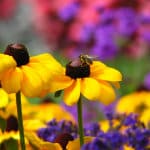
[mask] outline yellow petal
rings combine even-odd
[[[103,104],[107,105],[111,103],[115,100],[116,97],[115,92],[111,85],[109,83],[105,82],[100,82],[101,89],[101,93],[99,99]]]
[[[27,131],[36,131],[40,128],[42,128],[46,127],[46,123],[45,125],[41,120],[35,119],[26,119],[23,121],[24,129]]]
[[[90,77],[94,77],[98,75],[102,72],[103,72],[104,68],[108,67],[107,66],[101,62],[99,61],[93,61],[93,63],[94,64],[90,65]]]
[[[1,73],[6,70],[12,67],[15,67],[16,65],[16,63],[12,56],[7,55],[3,54],[0,54],[0,73]]]
[[[103,71],[99,72],[100,73],[96,75],[98,76],[95,76],[96,79],[110,81],[116,82],[117,81],[121,81],[122,80],[122,76],[120,72],[115,69],[114,69],[110,67],[106,67]]]
[[[78,99],[79,101],[80,93],[80,79],[76,79],[78,80],[74,80],[74,81],[71,86],[70,86],[64,90],[64,101],[66,104],[70,106],[76,103],[77,103]]]
[[[92,78],[85,78],[81,80],[81,92],[87,99],[92,100],[97,100],[99,97],[101,93],[101,88],[99,82]]]
[[[11,68],[4,73],[2,77],[1,82],[2,86],[7,93],[17,93],[21,88],[22,74],[22,70],[21,72],[20,68],[16,67],[17,68]]]
[[[40,77],[31,67],[26,66],[22,66],[23,78],[21,85],[21,90],[25,96],[30,97],[35,97],[39,96],[40,92],[41,93],[43,85],[42,79]]]
[[[102,120],[99,122],[100,128],[101,130],[105,132],[107,132],[109,130],[110,126],[110,124],[108,120]]]
[[[140,92],[135,92],[124,96],[120,98],[117,104],[116,105],[116,112],[121,113],[130,113],[134,112],[135,113],[140,113],[142,112],[144,107],[146,106],[147,108],[146,100],[147,94],[146,96],[144,91],[143,93],[142,91]]]
[[[150,109],[148,108],[146,109],[144,109],[142,113],[140,115],[140,121],[144,123],[147,127],[149,126],[150,118],[150,114],[149,116],[150,112]]]
[[[62,150],[61,146],[57,143],[46,142],[42,140],[39,138],[38,137],[34,132],[25,132],[25,135],[29,141],[33,146],[39,150]]]
[[[41,78],[45,86],[45,88],[48,88],[48,81],[50,80],[51,74],[51,70],[48,69],[43,65],[39,63],[28,63],[28,66],[32,68],[33,70],[34,68],[34,70]]]
[[[30,62],[40,62],[40,63],[45,65],[48,69],[52,71],[56,71],[56,70],[61,72],[62,67],[60,63],[50,54],[48,53],[43,53],[45,54],[41,54],[36,56],[30,57]]]
[[[73,83],[73,79],[72,79],[69,77],[62,74],[63,75],[59,75],[53,76],[53,77],[49,84],[50,88],[51,89],[48,91],[53,92],[60,90],[62,90],[68,87]]]
[[[124,145],[123,150],[135,150],[135,149],[127,145]]]
[[[1,133],[0,131],[0,144],[5,141],[12,138],[13,139],[19,140],[19,132],[11,131],[9,132],[5,132]]]
[[[1,108],[5,107],[8,103],[8,95],[1,87],[0,90],[0,108]]]
[[[80,143],[79,138],[76,139],[72,141],[69,141],[69,142],[66,147],[66,150],[80,150]],[[95,138],[93,137],[88,136],[84,137],[84,143],[86,143],[86,144],[90,142]]]

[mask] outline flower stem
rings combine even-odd
[[[18,124],[20,136],[21,150],[25,150],[25,142],[24,135],[23,122],[22,115],[21,100],[21,95],[20,91],[16,93],[16,100],[17,110],[18,120]]]
[[[83,128],[82,117],[82,104],[81,95],[80,97],[77,104],[78,118],[79,134],[80,138],[80,148],[84,143],[84,138],[83,140],[84,134]]]

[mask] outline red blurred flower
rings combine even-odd
[[[0,19],[7,19],[12,16],[15,12],[17,4],[17,0],[0,0]]]

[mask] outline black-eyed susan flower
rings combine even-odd
[[[60,121],[64,119],[73,122],[75,122],[73,116],[68,112],[63,109],[60,105],[48,102],[47,103],[35,104],[30,104],[24,95],[21,94],[23,107],[22,112],[23,121],[24,131],[28,133],[36,133],[39,128],[43,128],[46,127],[48,121],[55,118],[58,121]],[[4,132],[0,131],[0,145],[4,143],[6,141],[12,139],[17,140],[19,144],[20,137],[19,136],[17,117],[17,113],[15,101],[15,94],[7,94],[7,95],[9,98],[8,104],[6,105],[4,109],[0,109],[0,118],[2,118],[7,121],[6,125],[7,125],[5,130]],[[55,148],[55,144],[48,144],[46,141],[46,143],[41,140],[40,143],[36,143],[34,144],[38,144],[38,149],[44,150],[41,148],[45,147],[45,149],[49,150],[49,148],[53,149],[54,146]],[[32,150],[33,150],[30,144],[29,145],[29,141],[25,135],[25,145],[27,150],[31,149]],[[41,110],[43,111],[38,111]],[[44,145],[43,147],[41,146]]]
[[[116,112],[119,113],[125,113],[127,114],[134,113],[138,114],[141,121],[145,123],[146,126],[150,121],[150,116],[148,115],[150,111],[150,102],[149,104],[150,98],[150,92],[148,91],[137,91],[135,92],[134,92],[130,94],[124,96],[119,99],[117,104],[116,105]]]
[[[64,90],[64,102],[68,105],[72,105],[77,103],[79,131],[80,139],[80,146],[82,146],[84,142],[84,137],[82,121],[82,109],[81,94],[85,97],[90,100],[100,100],[102,103],[107,104],[111,103],[115,98],[115,93],[112,84],[119,86],[118,82],[122,80],[122,76],[120,72],[115,69],[112,68],[107,66],[101,62],[99,61],[93,61],[86,55],[80,55],[79,58],[72,61],[66,65],[66,68],[61,67],[60,73],[56,74],[55,75],[51,81],[50,86],[50,92],[54,92],[60,90]]]
[[[38,56],[33,57],[29,57],[29,55],[27,49],[24,45],[20,44],[12,44],[8,45],[4,53],[0,55],[1,60],[0,71],[0,77],[1,85],[4,90],[9,93],[16,93],[16,102],[17,108],[18,122],[20,134],[20,138],[21,148],[23,150],[25,150],[25,146],[24,133],[22,115],[21,101],[21,97],[20,90],[25,96],[30,97],[36,97],[40,95],[42,91],[44,91],[46,88],[47,83],[52,73],[51,73],[53,69],[59,69],[59,67],[56,68],[55,65],[60,66],[57,62],[51,55],[47,54],[42,54]]]
[[[57,61],[49,54],[48,53],[42,54],[36,56],[30,57],[28,53],[27,49],[24,45],[20,44],[12,44],[8,45],[4,53],[5,54],[0,54],[0,58],[1,62],[0,67],[0,75],[1,85],[4,90],[9,93],[16,93],[20,90],[25,96],[30,97],[37,97],[46,86],[46,84],[51,76],[53,68],[55,70],[59,69],[59,65]],[[57,68],[55,67],[56,65],[57,63]]]
[[[75,120],[73,116],[61,106],[61,105],[50,102],[43,103],[37,104],[33,104],[29,103],[28,99],[22,94],[21,93],[22,100],[21,98],[22,104],[22,114],[24,123],[25,130],[28,130],[32,129],[32,131],[44,126],[46,122],[47,122],[52,119],[56,119],[58,121],[63,120],[61,119],[69,120],[73,122],[75,122]],[[7,104],[2,110],[0,107],[0,117],[6,120],[11,116],[13,116],[17,118],[17,112],[16,107],[15,94],[8,94],[6,93],[8,100]],[[0,95],[0,97],[3,97],[3,95]],[[38,111],[41,110],[43,111]],[[4,103],[3,101],[2,103]]]
[[[50,92],[53,92],[64,89],[64,100],[67,105],[72,105],[78,102],[81,93],[84,97],[85,97],[90,100],[100,100],[102,103],[107,104],[111,103],[115,98],[115,93],[112,84],[114,84],[118,86],[118,82],[122,80],[122,76],[120,72],[115,69],[112,68],[107,66],[101,62],[99,61],[93,61],[92,63],[88,63],[84,62],[79,58],[67,64],[66,69],[62,67],[60,73],[54,76],[53,79],[50,84]]]

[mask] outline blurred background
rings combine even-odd
[[[119,92],[120,95],[124,95],[132,92],[144,86],[150,87],[148,75],[150,68],[150,15],[150,0],[129,0],[87,0],[0,0],[0,51],[3,52],[8,44],[18,42],[26,45],[31,55],[32,55],[44,52],[51,52],[58,60],[64,64],[68,61],[76,57],[81,54],[87,54],[95,57],[103,61],[110,66],[114,67],[122,72],[123,78]]]

